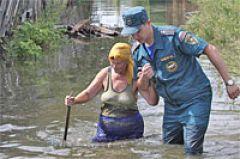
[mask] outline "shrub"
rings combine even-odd
[[[186,25],[187,30],[190,30],[210,43],[216,45],[219,49],[223,58],[224,58],[226,62],[231,69],[231,71],[239,74],[240,73],[237,68],[240,68],[240,62],[239,64],[240,56],[240,40],[239,42],[240,36],[240,24],[239,17],[240,13],[239,8],[240,4],[240,0],[221,0],[217,1],[209,0],[192,0],[192,2],[196,2],[198,4],[200,13],[193,15]]]
[[[47,52],[52,51],[56,49],[60,46],[61,40],[63,36],[63,32],[59,29],[54,28],[54,23],[55,23],[60,19],[58,19],[62,9],[62,4],[54,2],[56,3],[49,3],[49,4],[46,10],[44,10],[42,16],[38,18],[36,22],[30,21],[26,21],[20,25],[17,26],[13,31],[13,36],[6,40],[9,41],[4,45],[4,49],[7,51],[7,55],[13,57],[17,57],[18,59],[35,58],[35,59]]]

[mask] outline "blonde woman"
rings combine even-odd
[[[96,135],[93,139],[94,142],[108,142],[117,140],[128,139],[134,139],[143,137],[144,129],[144,124],[142,116],[139,112],[137,104],[137,94],[138,92],[137,81],[133,81],[133,61],[131,55],[131,46],[126,43],[117,43],[111,48],[108,58],[111,66],[102,69],[96,76],[89,86],[75,97],[70,96],[66,96],[65,101],[65,105],[69,105],[80,104],[84,103],[90,100],[99,93],[102,92],[101,97],[102,104],[98,122]],[[150,83],[148,87],[140,92],[150,105],[156,105],[158,102],[158,96],[155,90],[154,85]]]

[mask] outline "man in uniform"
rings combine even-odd
[[[138,83],[141,89],[147,89],[152,84],[156,84],[156,88],[159,96],[163,97],[164,101],[163,132],[163,142],[170,144],[184,144],[185,152],[188,154],[201,154],[203,151],[203,146],[204,136],[208,126],[211,106],[212,94],[211,88],[209,80],[203,71],[196,57],[205,54],[216,68],[220,74],[225,83],[228,94],[231,99],[234,99],[238,97],[240,91],[238,87],[230,76],[218,51],[215,47],[192,33],[186,31],[174,26],[156,26],[152,25],[144,8],[144,7],[138,6],[129,9],[124,12],[122,16],[124,23],[124,27],[121,34],[126,36],[131,35],[139,44],[133,52],[133,56],[135,64],[134,75],[135,73],[135,80],[139,78]]]

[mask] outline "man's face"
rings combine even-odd
[[[136,33],[132,35],[133,39],[139,42],[140,43],[144,43],[146,41],[148,34],[148,27],[147,23],[142,25],[141,26],[138,31],[137,33],[136,31]]]

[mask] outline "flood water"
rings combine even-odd
[[[204,69],[211,81],[214,94],[209,128],[206,134],[204,145],[204,153],[202,156],[194,157],[185,156],[183,147],[178,145],[163,145],[161,136],[162,132],[162,124],[163,104],[161,99],[158,105],[154,107],[148,106],[141,96],[139,96],[138,105],[144,119],[145,127],[144,138],[136,140],[114,142],[101,144],[91,143],[91,138],[95,135],[96,125],[101,103],[98,96],[91,101],[85,104],[74,106],[71,111],[69,130],[67,138],[67,143],[63,146],[62,142],[65,124],[65,118],[66,108],[64,105],[64,97],[72,91],[76,94],[87,86],[101,68],[108,65],[107,56],[109,50],[114,43],[120,41],[126,41],[129,39],[120,38],[95,38],[75,40],[65,46],[56,53],[49,54],[37,62],[25,64],[21,61],[17,62],[7,62],[1,61],[0,68],[0,159],[38,159],[42,158],[51,159],[76,158],[107,159],[166,159],[199,158],[236,159],[240,158],[240,97],[234,101],[228,98],[223,83],[217,72],[206,58],[200,59]],[[154,23],[180,25],[184,23],[184,14],[195,8],[183,0],[177,2],[160,0],[156,1],[152,0],[133,1],[129,0],[114,1],[110,0],[101,1],[99,0],[92,3],[89,10],[85,8],[85,12],[88,12],[95,23],[100,23],[112,26],[121,26],[122,22],[119,16],[127,7],[138,5],[144,5],[151,15],[150,17]],[[68,19],[63,19],[64,22],[73,23],[82,18],[87,17],[80,12],[76,12],[80,15],[75,15]],[[240,85],[240,76],[233,75],[239,85]],[[169,9],[175,10],[172,14],[168,13]],[[184,9],[175,9],[180,6]]]

